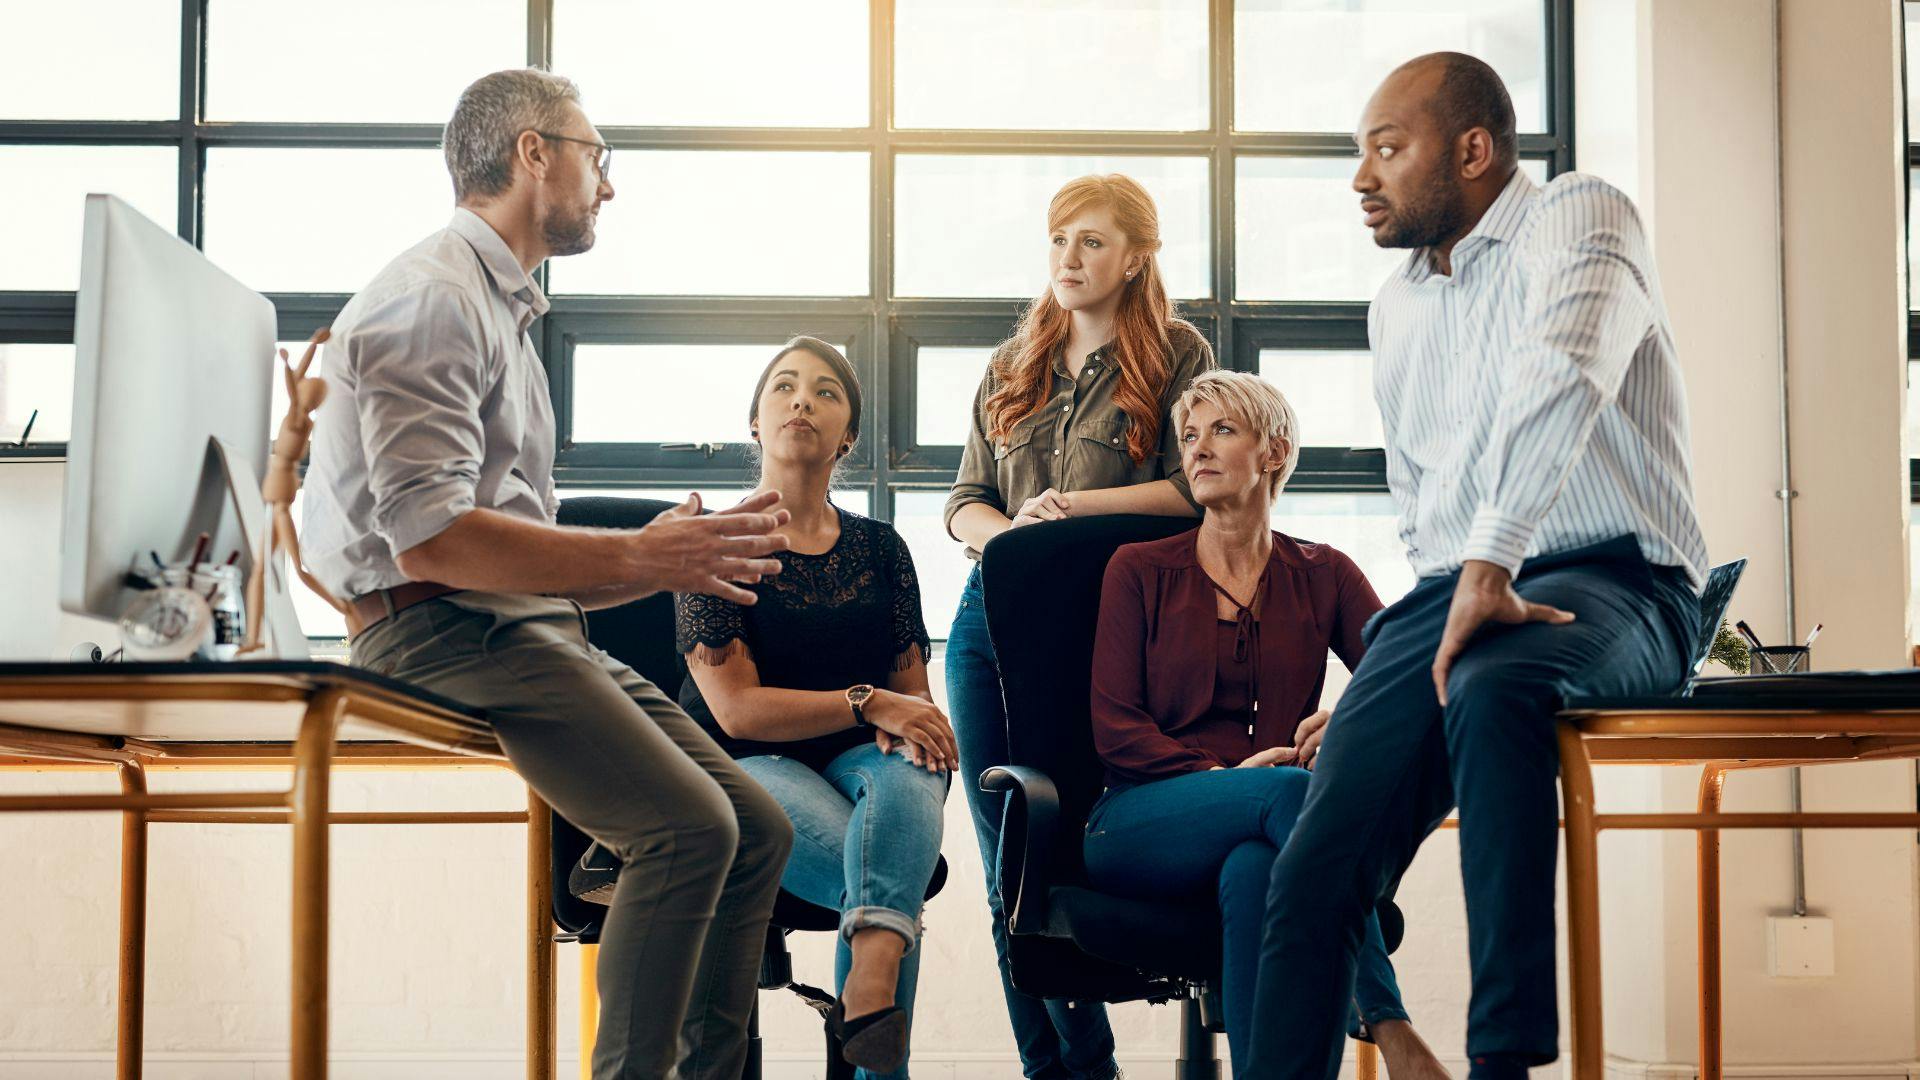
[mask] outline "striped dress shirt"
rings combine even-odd
[[[1541,188],[1518,169],[1499,197],[1452,253],[1451,275],[1439,273],[1429,248],[1418,249],[1382,286],[1369,311],[1369,335],[1375,359],[1375,392],[1386,431],[1387,477],[1413,568],[1421,577],[1455,571],[1468,559],[1488,561],[1516,573],[1523,560],[1632,533],[1651,564],[1683,567],[1697,590],[1704,580],[1707,557],[1693,499],[1686,393],[1647,238],[1634,205],[1623,193],[1594,176],[1564,173]]]

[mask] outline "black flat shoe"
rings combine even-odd
[[[828,1029],[841,1044],[842,1057],[855,1067],[878,1073],[893,1073],[907,1061],[908,1016],[899,1006],[891,1006],[850,1021],[846,1020],[844,1003],[837,1001],[827,1019]]]
[[[610,850],[595,842],[582,855],[569,874],[568,889],[572,896],[595,904],[610,905],[621,869],[621,863]]]

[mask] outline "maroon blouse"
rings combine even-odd
[[[1106,569],[1093,658],[1091,702],[1094,744],[1108,767],[1108,783],[1138,783],[1238,763],[1258,750],[1290,744],[1299,722],[1319,708],[1329,648],[1352,670],[1364,651],[1361,628],[1383,606],[1365,576],[1349,557],[1328,545],[1303,543],[1276,532],[1259,612],[1259,707],[1250,736],[1245,693],[1222,694],[1246,685],[1242,672],[1221,670],[1233,666],[1234,625],[1218,619],[1213,582],[1198,564],[1197,529],[1163,540],[1120,547]]]

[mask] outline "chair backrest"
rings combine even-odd
[[[1747,563],[1745,557],[1713,567],[1710,571],[1700,599],[1702,620],[1699,635],[1694,645],[1689,672],[1690,677],[1698,676],[1704,667],[1733,594]]]
[[[674,647],[674,614],[672,594],[663,592],[617,607],[588,613],[588,635],[593,644],[625,663],[673,697],[677,697],[684,672],[683,662]],[[556,925],[589,941],[597,940],[598,926],[607,908],[570,896],[566,887],[570,870],[591,843],[590,838],[557,813],[553,815],[553,912]],[[633,529],[641,528],[675,504],[651,499],[604,497],[580,497],[563,500],[558,516],[560,524],[569,526]]]
[[[1060,794],[1062,833],[1077,836],[1104,785],[1105,768],[1093,746],[1090,715],[1091,659],[1105,567],[1115,550],[1124,544],[1161,539],[1196,527],[1193,519],[1139,515],[1120,515],[1071,519],[1008,530],[988,543],[983,553],[983,585],[989,631],[1000,672],[1007,717],[1009,763],[1037,768],[1052,778]],[[1066,844],[1056,851],[1061,863],[1052,875],[1057,884],[1073,883],[1082,877],[1079,844]]]

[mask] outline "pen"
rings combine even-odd
[[[29,436],[38,416],[39,410],[34,408],[19,438],[17,445],[20,447],[26,447],[29,442]]]
[[[1780,673],[1780,669],[1775,665],[1756,635],[1744,620],[1740,620],[1735,623],[1737,631],[1751,644],[1752,656],[1758,657],[1769,671],[1776,674]]]
[[[1824,623],[1815,625],[1801,648],[1810,648],[1823,629]]]

